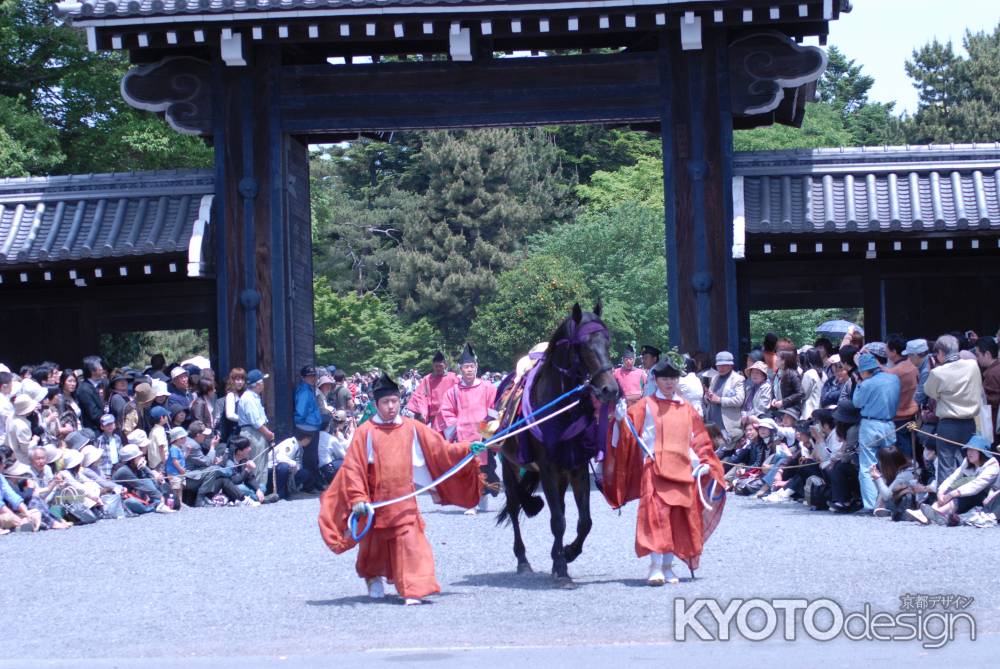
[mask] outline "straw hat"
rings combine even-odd
[[[84,458],[83,454],[79,451],[71,449],[66,449],[63,455],[64,469],[73,469],[82,463]]]
[[[128,434],[127,439],[129,445],[133,445],[140,449],[148,447],[150,443],[147,433],[143,430],[137,429]]]
[[[83,456],[83,463],[84,467],[89,467],[101,459],[103,455],[103,451],[95,446],[86,446],[80,451]]]
[[[122,462],[128,462],[142,455],[140,448],[136,444],[129,443],[122,447],[122,448],[119,452],[119,460]]]
[[[20,394],[15,399],[13,403],[14,412],[16,416],[25,416],[33,412],[39,403],[30,396],[26,394]]]
[[[155,399],[155,394],[150,385],[146,383],[140,383],[135,386],[135,399],[137,404],[147,404],[151,402]]]
[[[9,466],[7,467],[4,473],[9,476],[18,477],[22,477],[28,475],[30,472],[30,468],[27,464],[20,462],[14,462]]]
[[[58,448],[50,444],[43,447],[46,454],[46,464],[52,464],[58,461],[62,455],[62,450]]]

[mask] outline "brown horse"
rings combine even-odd
[[[519,514],[522,508],[529,517],[541,512],[544,502],[533,494],[539,483],[550,510],[550,523],[553,539],[551,554],[553,577],[561,584],[572,583],[566,566],[579,556],[591,527],[589,460],[603,449],[607,433],[608,412],[619,393],[608,351],[610,336],[601,319],[602,306],[599,301],[592,312],[583,312],[579,304],[574,305],[571,316],[563,321],[553,334],[543,358],[530,372],[524,392],[522,414],[527,415],[534,408],[542,407],[575,388],[584,387],[535,419],[537,420],[579,399],[576,407],[504,443],[502,469],[507,503],[498,516],[498,525],[510,521],[514,531],[514,547],[518,573],[531,572],[520,530]],[[568,486],[572,488],[578,511],[577,537],[568,545],[562,544],[566,527],[564,498]],[[594,396],[602,405],[595,411]]]

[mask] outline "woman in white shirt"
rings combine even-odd
[[[808,420],[816,409],[820,408],[822,391],[825,380],[822,358],[818,350],[810,349],[803,353],[801,360],[803,372],[801,383],[802,389],[802,420]]]

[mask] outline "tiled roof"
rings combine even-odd
[[[1000,143],[995,144],[827,149],[736,154],[735,163],[734,203],[737,219],[742,213],[746,234],[805,233],[884,233],[933,231],[938,232],[1000,230]]]
[[[0,266],[24,266],[70,260],[135,257],[174,253],[188,253],[192,238],[203,231],[214,190],[214,180],[211,171],[189,170],[24,178],[0,180]]]
[[[377,10],[387,8],[421,8],[438,7],[444,10],[484,7],[510,7],[513,11],[519,6],[525,6],[526,11],[562,5],[586,8],[590,5],[595,9],[604,9],[612,6],[635,7],[646,5],[667,5],[683,3],[690,5],[711,4],[715,8],[731,6],[743,9],[746,3],[732,0],[664,0],[653,2],[595,0],[591,2],[576,0],[63,0],[56,3],[58,10],[65,15],[84,19],[222,14],[252,14],[270,12],[351,9],[368,9]],[[778,4],[788,4],[788,0],[779,0]],[[846,4],[845,0],[840,0],[840,7]]]

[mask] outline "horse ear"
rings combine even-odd
[[[596,302],[593,308],[593,312],[598,318],[602,318],[603,306],[603,300],[599,297]]]
[[[581,322],[583,314],[581,307],[579,303],[575,303],[572,310],[572,317],[575,322],[579,324]]]

